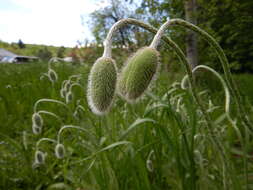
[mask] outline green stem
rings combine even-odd
[[[183,64],[189,77],[190,87],[191,90],[194,98],[200,108],[201,111],[207,123],[207,129],[211,136],[212,143],[216,146],[220,153],[222,157],[222,161],[226,168],[229,168],[228,160],[222,145],[221,143],[216,136],[213,129],[215,128],[215,127],[211,119],[209,114],[207,112],[203,103],[197,93],[195,81],[192,73],[191,68],[187,61],[185,56],[181,49],[175,43],[171,43],[171,39],[169,44],[176,52],[179,58]],[[173,19],[164,23],[160,28],[153,40],[150,46],[150,47],[157,48],[158,44],[160,43],[160,39],[163,38],[165,32],[168,28],[169,26],[179,24],[177,25],[184,26],[195,26],[187,22],[180,19]],[[225,181],[224,189],[228,189],[227,184],[228,183],[226,179],[224,179]],[[196,31],[203,31],[198,28],[199,27],[193,27],[199,29]],[[212,37],[213,41],[211,42],[215,42],[217,44],[215,40]],[[203,30],[204,34],[208,34],[204,32]],[[229,70],[228,67],[227,70]]]
[[[244,172],[246,184],[247,190],[248,188],[248,183],[249,185],[248,178],[248,163],[247,158],[246,139],[244,143],[243,138],[240,131],[233,120],[232,119],[230,115],[230,95],[228,87],[225,81],[221,75],[213,69],[208,66],[204,65],[199,65],[192,70],[193,73],[199,69],[205,69],[211,72],[219,79],[222,84],[225,94],[225,110],[226,116],[228,120],[231,124],[233,128],[236,132],[241,143],[243,147],[243,154]],[[186,81],[187,77],[187,75],[183,78],[182,83],[183,83]],[[184,84],[181,85],[184,86]]]
[[[243,107],[242,97],[240,92],[232,77],[231,71],[230,71],[229,67],[229,63],[226,56],[224,52],[220,46],[215,39],[206,32],[198,27],[188,22],[181,19],[173,19],[169,21],[170,25],[179,25],[185,27],[194,31],[203,37],[215,50],[222,65],[224,72],[226,81],[231,92],[231,93],[234,97],[238,111],[239,116],[245,125],[252,131],[253,127],[252,123],[246,113],[247,113],[244,106]]]
[[[205,107],[197,93],[195,82],[193,76],[190,65],[189,65],[185,56],[183,52],[174,41],[173,41],[169,38],[165,36],[161,35],[160,38],[164,40],[175,52],[181,62],[182,62],[189,77],[190,87],[191,90],[194,98],[200,108],[201,111],[207,123],[208,128],[213,144],[216,145],[222,156],[223,163],[225,164],[228,169],[228,163],[225,161],[227,160],[226,155],[224,152],[222,145],[219,140],[216,139],[216,136],[213,130],[214,126],[214,125],[208,113],[206,112]],[[151,26],[140,21],[133,19],[129,18],[127,19],[123,19],[114,24],[110,30],[105,41],[105,47],[103,56],[107,57],[111,57],[111,53],[112,39],[113,35],[119,28],[129,24],[135,25],[145,29],[152,33],[156,34],[158,31],[157,29]],[[205,32],[200,29],[197,27],[185,21],[178,19],[173,19],[169,25],[175,25],[177,24],[191,29],[192,28],[197,32],[203,35],[208,39],[211,38],[211,43],[217,50],[220,55],[221,61],[222,59],[222,64],[225,65],[225,74],[227,78],[231,77],[230,71],[229,70],[228,65],[224,64],[224,60],[226,60],[226,58],[222,50],[215,40]],[[236,102],[240,102],[239,98],[236,97],[238,101]]]
[[[67,105],[63,102],[53,99],[39,99],[39,100],[35,102],[33,109],[34,109],[34,113],[38,112],[37,111],[38,104],[42,102],[49,102],[56,103],[62,105],[68,109],[69,109]]]

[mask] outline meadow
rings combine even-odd
[[[204,119],[189,90],[181,88],[181,81],[184,75],[181,71],[169,72],[164,69],[150,91],[145,94],[136,104],[130,104],[117,96],[111,111],[103,116],[97,116],[90,111],[87,102],[86,86],[90,65],[72,65],[64,63],[52,63],[52,68],[58,76],[52,79],[45,75],[48,71],[47,63],[36,62],[27,64],[0,64],[0,189],[16,190],[21,189],[33,190],[52,189],[93,190],[101,189],[118,190],[129,189],[133,190],[190,189],[253,189],[253,142],[250,131],[245,130],[238,116],[233,98],[231,104],[231,113],[232,123],[226,118],[224,105],[225,97],[220,81],[211,75],[205,73],[197,78],[198,84],[198,92],[213,122],[215,138],[222,146],[221,152],[216,146]],[[233,76],[238,86],[243,93],[243,100],[249,116],[253,120],[253,88],[252,84],[253,78],[251,74],[237,74]],[[34,134],[32,126],[32,117],[35,111],[40,112],[43,119],[43,125],[41,134]],[[55,153],[56,142],[61,144],[65,147],[60,156]],[[42,151],[42,158],[34,157],[38,151]],[[62,92],[63,88],[68,88],[69,95]],[[45,100],[35,106],[35,102],[41,99]]]

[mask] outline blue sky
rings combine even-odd
[[[25,43],[41,44],[72,47],[76,45],[77,40],[83,41],[85,39],[92,40],[92,35],[86,23],[84,27],[82,24],[81,15],[88,21],[88,15],[95,10],[107,6],[109,1],[105,0],[0,0],[0,40],[8,42],[16,42],[20,39]]]

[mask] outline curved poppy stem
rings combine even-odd
[[[188,29],[192,30],[200,35],[208,42],[210,46],[214,48],[222,65],[225,76],[225,79],[228,87],[235,100],[239,115],[244,124],[252,131],[253,127],[252,123],[246,113],[246,111],[242,103],[242,98],[240,92],[237,87],[232,77],[232,76],[231,72],[229,68],[229,64],[226,56],[224,52],[221,47],[213,37],[206,32],[200,28],[184,20],[180,19],[171,19],[164,23],[159,30],[153,40],[151,44],[151,47],[157,47],[160,42],[160,40],[165,32],[165,30],[169,27],[173,25],[177,25],[182,26]]]

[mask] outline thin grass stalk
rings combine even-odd
[[[225,94],[225,110],[226,116],[228,120],[231,124],[233,128],[236,132],[241,143],[243,147],[243,152],[244,172],[246,185],[246,189],[250,188],[248,186],[249,183],[248,178],[249,178],[248,173],[248,167],[247,150],[246,146],[247,144],[247,140],[246,138],[244,143],[243,138],[240,131],[233,120],[230,115],[230,93],[227,84],[220,74],[210,67],[205,65],[199,65],[193,69],[193,73],[199,69],[205,69],[213,73],[220,81],[223,87]],[[187,77],[186,75],[182,80],[182,84],[186,81]],[[181,85],[184,86],[183,84]],[[246,128],[245,130],[247,130]]]
[[[152,41],[151,47],[155,48],[157,47],[159,43],[161,38],[168,27],[174,25],[178,25],[186,27],[193,30],[203,36],[216,51],[217,52],[223,67],[226,78],[226,80],[232,94],[233,94],[236,101],[238,111],[240,112],[240,117],[245,125],[250,129],[251,129],[251,125],[249,120],[243,107],[242,106],[241,97],[238,90],[237,89],[232,78],[231,73],[228,66],[228,62],[226,57],[222,49],[219,45],[214,38],[213,38],[208,34],[196,26],[185,21],[180,19],[172,19],[163,24],[154,38],[153,43]],[[192,90],[193,95],[197,102],[197,103],[200,107],[202,113],[203,113],[204,117],[207,122],[208,129],[210,134],[211,134],[211,138],[213,142],[217,147],[221,153],[223,162],[226,166],[226,168],[229,168],[229,164],[227,162],[228,160],[223,147],[220,141],[217,139],[213,130],[214,126],[209,115],[206,111],[204,106],[197,94],[196,91],[195,86],[195,82],[192,75],[192,72],[188,71],[190,70],[190,66],[187,62],[186,57],[181,54],[180,50],[176,49],[177,52],[178,50],[178,54],[183,62],[189,75],[190,85],[190,87],[193,87]],[[226,189],[228,188],[226,183],[223,184],[225,184],[224,188]]]
[[[233,80],[231,72],[229,68],[229,63],[226,56],[224,52],[220,46],[214,38],[206,32],[200,28],[184,20],[180,19],[173,19],[169,21],[166,21],[170,24],[168,25],[177,25],[185,27],[194,31],[203,37],[215,50],[218,55],[219,58],[222,65],[225,76],[226,81],[231,92],[231,93],[234,97],[238,111],[238,113],[240,117],[244,123],[251,131],[252,132],[253,131],[253,127],[252,123],[246,113],[247,113],[243,105],[242,98],[241,94],[234,80]]]

